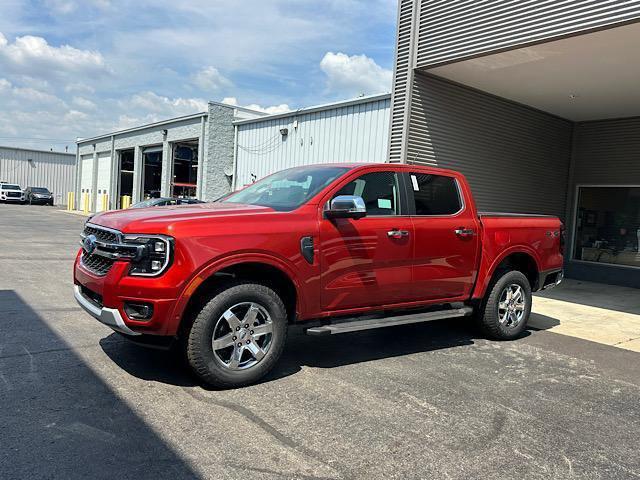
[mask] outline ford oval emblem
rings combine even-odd
[[[82,245],[84,251],[89,255],[91,255],[95,250],[97,245],[96,244],[97,239],[95,235],[88,235],[88,236],[84,238]]]

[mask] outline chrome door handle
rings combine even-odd
[[[466,236],[471,236],[475,235],[475,231],[472,229],[459,228],[455,230],[454,229],[455,234],[459,236],[465,237]]]
[[[410,236],[409,235],[409,231],[405,230],[399,230],[395,229],[387,232],[388,237],[398,239],[406,237]]]

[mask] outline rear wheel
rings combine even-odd
[[[243,386],[257,381],[269,372],[275,365],[283,350],[287,333],[287,318],[285,306],[277,293],[263,285],[252,283],[241,283],[230,286],[213,297],[200,311],[190,329],[187,340],[187,358],[191,367],[200,378],[207,383],[220,388],[231,388]]]
[[[477,319],[482,330],[491,338],[502,340],[509,340],[517,338],[526,327],[530,314],[532,303],[531,287],[528,280],[524,274],[518,271],[504,271],[496,274],[496,278],[493,282],[488,294],[481,306]]]

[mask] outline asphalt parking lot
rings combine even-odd
[[[461,321],[444,321],[324,338],[291,334],[282,362],[264,383],[235,391],[214,391],[201,387],[171,354],[132,346],[80,310],[73,299],[71,268],[84,218],[41,207],[0,205],[0,478],[83,478],[342,479],[515,478],[540,479],[639,478],[640,470],[640,353],[541,330],[532,330],[515,342],[487,342]]]

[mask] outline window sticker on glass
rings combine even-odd
[[[419,188],[417,179],[415,175],[410,175],[412,183],[413,189],[415,191],[419,191]]]
[[[377,200],[378,206],[378,208],[383,209],[391,209],[392,207],[392,203],[390,199],[379,199]]]

